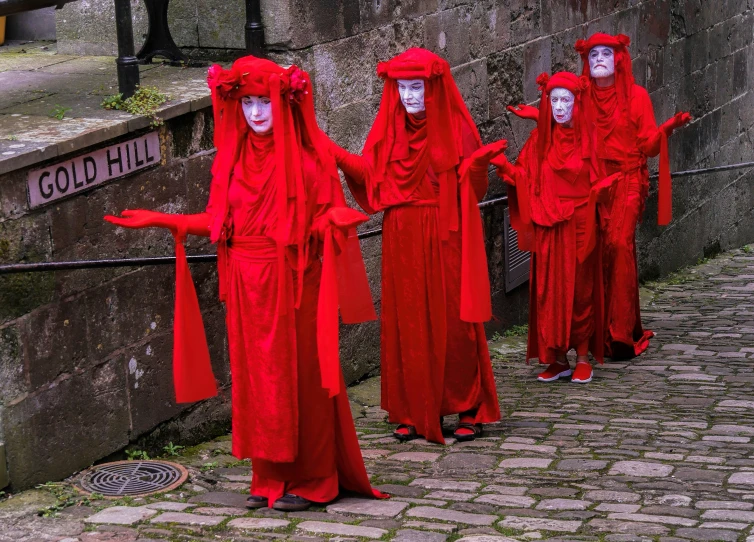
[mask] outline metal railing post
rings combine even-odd
[[[264,27],[262,23],[261,10],[261,0],[246,0],[246,13],[245,40],[247,52],[254,56],[261,58],[265,56],[264,47],[265,43],[264,32]]]
[[[118,57],[116,60],[118,79],[119,92],[122,94],[124,99],[133,96],[140,82],[139,65],[139,61],[135,55],[134,48],[133,27],[132,22],[130,0],[115,0],[115,10],[117,41],[118,45]]]

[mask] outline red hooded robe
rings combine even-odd
[[[597,165],[602,176],[620,173],[620,178],[607,205],[602,242],[606,294],[605,335],[607,354],[615,358],[630,358],[641,354],[648,346],[653,332],[642,328],[641,322],[635,240],[636,227],[642,216],[649,186],[647,157],[660,154],[660,168],[658,224],[667,225],[671,217],[671,185],[667,152],[667,136],[657,126],[651,101],[646,89],[634,83],[630,55],[627,48],[631,40],[625,35],[614,36],[598,33],[585,40],[577,40],[576,48],[583,60],[583,76],[590,77],[588,55],[593,47],[600,45],[613,47],[615,67],[615,84],[604,88],[598,87],[593,80],[585,99],[585,112],[589,122]]]
[[[272,62],[249,56],[237,60],[229,71],[213,65],[208,78],[214,107],[216,155],[208,207],[211,241],[217,242],[221,300],[225,301],[232,379],[233,455],[253,460],[251,494],[268,497],[270,504],[288,492],[316,502],[328,502],[337,496],[339,487],[372,496],[384,496],[370,486],[360,452],[338,359],[338,305],[346,324],[375,318],[354,227],[367,217],[346,207],[334,160],[316,123],[308,75],[297,67],[283,68]],[[239,100],[246,94],[271,98],[274,131],[266,135],[256,135],[247,125]]]
[[[598,181],[591,160],[590,143],[583,118],[582,95],[588,85],[587,80],[566,72],[560,72],[549,78],[543,73],[538,79],[542,92],[537,129],[533,130],[514,165],[507,164],[502,168],[504,181],[512,187],[508,191],[512,225],[518,232],[520,248],[531,252],[529,331],[527,359],[538,358],[540,363],[553,364],[559,355],[589,340],[589,349],[597,361],[603,362],[602,318],[603,306],[602,270],[600,250],[593,250],[600,238],[596,217],[598,200],[607,193],[614,178]],[[550,106],[550,92],[556,88],[565,88],[575,95],[572,128],[555,123]]]
[[[482,145],[477,129],[453,80],[448,63],[428,50],[413,48],[378,66],[378,75],[385,80],[380,108],[364,147],[360,167],[344,168],[348,185],[360,206],[369,213],[383,211],[381,337],[382,404],[391,422],[416,426],[417,433],[434,442],[444,443],[439,416],[477,409],[475,423],[493,422],[501,418],[483,323],[491,317],[489,282],[480,213],[476,205],[486,192],[486,182],[476,185],[468,173],[468,157]],[[407,113],[398,94],[396,79],[424,79],[426,116],[422,121]]]

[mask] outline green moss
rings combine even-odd
[[[19,317],[29,312],[33,309],[52,300],[54,293],[54,273],[50,272],[42,273],[25,273],[0,275],[0,321],[5,321]]]

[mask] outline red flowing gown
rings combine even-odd
[[[225,300],[232,380],[232,452],[237,458],[251,458],[253,475],[250,493],[269,498],[270,504],[288,492],[315,502],[327,502],[338,496],[338,487],[373,496],[360,451],[342,376],[340,391],[332,400],[322,387],[317,347],[317,305],[322,267],[320,261],[321,240],[317,233],[328,209],[346,205],[338,180],[317,174],[316,157],[311,150],[303,149],[306,202],[306,229],[311,235],[304,248],[306,254],[300,259],[295,245],[287,247],[283,307],[278,306],[278,254],[274,236],[280,219],[275,201],[273,136],[259,136],[249,131],[231,178],[228,195],[230,211],[225,234],[218,247],[222,294]],[[207,211],[211,213],[218,204],[216,195],[211,191]],[[290,202],[288,221],[295,214]]]
[[[521,152],[510,176],[504,176],[510,186],[509,195],[512,225],[518,230],[522,248],[531,251],[529,333],[527,359],[538,358],[541,363],[555,363],[558,354],[564,354],[588,340],[591,354],[599,361],[603,362],[602,322],[603,295],[600,251],[586,248],[595,245],[599,234],[594,203],[590,204],[590,196],[594,189],[589,162],[583,159],[574,139],[574,129],[556,125],[553,130],[552,141],[543,165],[538,165],[537,144],[537,130],[533,131]],[[531,223],[526,225],[521,222],[520,205],[527,205]]]
[[[659,155],[661,139],[650,98],[646,90],[637,84],[632,87],[627,115],[622,114],[615,86],[602,88],[591,84],[588,113],[593,122],[595,152],[604,176],[621,173],[607,208],[608,217],[602,237],[602,246],[606,296],[605,333],[607,352],[614,357],[629,358],[641,354],[648,346],[653,332],[643,329],[641,321],[635,238],[637,224],[641,221],[649,186],[647,157]]]
[[[383,211],[381,334],[382,408],[389,412],[389,422],[416,426],[417,433],[434,442],[444,443],[439,417],[477,409],[475,423],[490,423],[500,419],[495,383],[483,324],[461,321],[461,229],[450,232],[448,240],[441,240],[438,197],[440,190],[438,177],[429,164],[426,120],[420,120],[403,113],[399,119],[405,118],[408,150],[406,157],[391,162],[390,175],[379,184],[367,172],[374,169],[375,151],[364,156],[367,165],[360,174],[346,176],[351,192],[364,210],[371,213]],[[472,130],[464,124],[462,158],[466,159],[480,146]],[[485,177],[484,185],[472,186],[478,200],[487,190]],[[467,176],[459,182],[473,182]]]

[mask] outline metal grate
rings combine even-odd
[[[530,258],[530,253],[522,251],[518,248],[518,233],[510,226],[509,208],[504,208],[504,231],[505,241],[504,245],[505,253],[505,289],[507,293],[529,280]]]
[[[186,479],[188,474],[185,468],[174,463],[149,460],[147,461],[123,461],[99,465],[86,471],[80,481],[81,488],[88,493],[99,493],[106,497],[142,496],[178,488]]]

